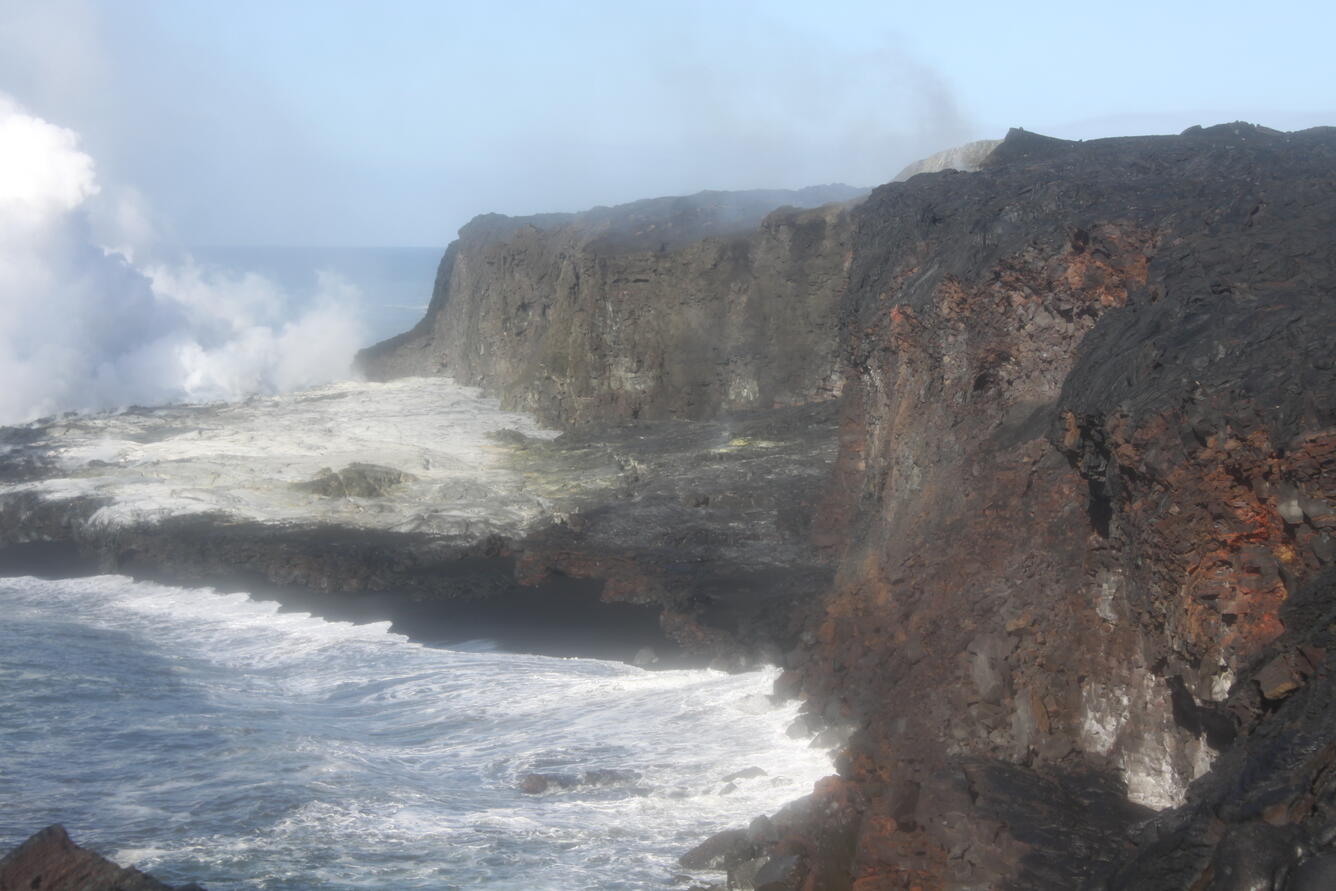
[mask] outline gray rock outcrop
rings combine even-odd
[[[846,286],[850,202],[863,193],[844,185],[789,192],[702,193],[688,198],[659,199],[581,213],[515,218],[487,215],[471,221],[444,254],[427,316],[411,331],[363,351],[358,363],[370,379],[443,374],[498,395],[506,407],[531,411],[546,422],[570,424],[612,419],[706,418],[730,411],[822,400],[838,392],[836,305]]]

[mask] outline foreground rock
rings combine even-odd
[[[144,891],[173,891],[173,887],[165,884],[133,868],[123,868],[93,852],[76,845],[61,825],[52,825],[35,834],[0,860],[0,891]],[[176,891],[205,891],[194,883],[176,887]]]

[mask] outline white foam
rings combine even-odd
[[[82,416],[52,428],[44,447],[62,474],[56,478],[2,487],[0,492],[34,491],[51,500],[97,495],[110,501],[93,516],[93,525],[116,527],[178,516],[219,512],[238,519],[275,523],[321,521],[362,528],[475,536],[516,533],[549,515],[549,503],[500,458],[507,451],[489,435],[506,427],[537,439],[556,436],[525,415],[501,410],[495,401],[441,377],[378,383],[343,382],[298,393],[205,407],[174,407],[155,411]],[[352,463],[377,464],[405,472],[416,478],[380,498],[325,497],[296,489],[292,484],[310,481],[325,469],[338,470]]]
[[[5,737],[37,717],[23,712],[27,687],[0,689],[0,703],[15,720],[0,728],[0,772],[21,766],[39,794],[44,819],[98,815],[109,800],[122,821],[98,826],[90,837],[108,850],[125,851],[147,868],[175,870],[220,891],[285,880],[304,887],[658,888],[666,884],[677,855],[713,831],[742,824],[807,792],[831,767],[828,756],[785,734],[797,707],[766,707],[774,671],[732,675],[706,670],[651,672],[620,663],[423,647],[389,631],[387,624],[329,622],[239,595],[142,583],[116,576],[60,581],[0,579],[0,603],[22,619],[0,633],[18,633],[36,621],[46,644],[70,620],[81,630],[63,660],[44,667],[5,665],[41,647],[0,647],[0,676],[16,667],[48,678],[68,710],[52,746]],[[531,797],[517,792],[517,781],[529,771],[577,775],[593,769],[633,770],[636,780],[608,786],[578,786]],[[722,777],[758,765],[767,775],[725,784]],[[23,823],[33,798],[0,819]],[[104,689],[118,690],[115,704],[102,702]],[[90,633],[95,659],[80,649]]]

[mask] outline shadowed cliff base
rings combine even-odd
[[[401,485],[338,496],[339,520],[265,522],[216,510],[163,516],[156,488],[146,496],[121,481],[143,478],[142,462],[60,469],[47,452],[69,441],[65,426],[30,428],[15,463],[46,468],[0,498],[0,573],[54,576],[110,572],[173,584],[241,590],[328,618],[395,622],[395,630],[425,642],[444,643],[486,638],[507,649],[555,655],[619,659],[661,667],[710,664],[730,670],[782,659],[797,643],[802,605],[830,583],[829,552],[810,543],[810,521],[835,455],[834,405],[827,403],[692,423],[660,422],[566,434],[552,440],[505,429],[490,437],[490,469],[473,480],[450,479],[442,506],[465,518],[449,532],[413,532],[354,524],[424,508],[423,493]],[[520,499],[543,507],[530,525],[497,525],[484,511],[503,509],[501,479],[521,480]],[[280,496],[326,510],[329,497],[250,473],[246,483],[258,505]],[[136,439],[176,436],[194,444],[196,428],[174,413],[137,419]],[[334,413],[315,424],[342,424],[340,399],[314,403]],[[89,494],[66,497],[69,485],[82,485]],[[98,418],[87,419],[96,440]]]
[[[245,592],[258,601],[271,600],[280,604],[283,612],[305,612],[330,621],[365,623],[390,621],[394,632],[428,645],[483,644],[511,652],[634,662],[648,668],[700,667],[710,662],[708,655],[687,653],[663,633],[654,607],[602,601],[599,581],[554,576],[534,586],[522,586],[515,580],[515,559],[501,556],[456,560],[416,570],[433,577],[433,586],[458,596],[431,596],[408,587],[377,590],[316,590],[299,584],[279,584],[240,561],[228,566],[227,547],[218,541],[217,529],[207,524],[187,524],[163,536],[183,549],[185,540],[198,540],[214,552],[218,565],[202,564],[178,557],[174,566],[151,554],[124,553],[114,568],[69,542],[40,542],[0,547],[0,576],[30,575],[42,578],[65,578],[96,575],[109,570],[138,580],[176,586],[208,586],[222,593]],[[281,548],[294,558],[306,539],[317,548],[347,547],[348,530],[318,528],[282,535]],[[272,531],[234,530],[230,533],[244,541],[273,536]],[[346,558],[356,562],[355,548],[367,545],[363,534]]]

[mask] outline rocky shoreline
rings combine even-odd
[[[136,509],[135,497],[14,487],[0,494],[0,571],[12,574],[67,575],[112,572],[148,580],[249,591],[335,619],[347,615],[398,621],[396,628],[416,639],[496,638],[521,651],[632,660],[643,647],[655,650],[659,666],[712,664],[732,669],[776,660],[799,643],[793,613],[805,592],[830,584],[829,552],[811,543],[809,522],[835,459],[835,417],[832,405],[816,405],[684,425],[669,422],[573,432],[549,441],[503,430],[492,439],[493,460],[522,481],[522,495],[543,505],[537,522],[507,530],[480,522],[446,534],[365,527],[343,520],[268,522],[215,510],[166,516]],[[63,424],[24,428],[25,443],[9,462],[54,467],[67,433]],[[47,472],[54,483],[115,480],[121,469],[103,464]],[[373,517],[417,496],[393,490],[351,500]],[[128,519],[105,522],[109,504]],[[184,410],[172,409],[173,425]]]
[[[1289,135],[1238,123],[1161,137],[1071,143],[1014,130],[975,173],[937,172],[879,188],[859,205],[804,214],[780,211],[730,249],[756,263],[776,232],[812,231],[794,245],[842,245],[839,266],[831,248],[764,261],[790,282],[820,280],[837,291],[824,332],[836,343],[840,383],[801,389],[805,399],[835,398],[841,407],[840,450],[832,483],[811,528],[836,554],[833,586],[814,593],[800,649],[785,662],[812,711],[857,724],[839,776],[816,791],[809,824],[755,850],[800,861],[792,887],[1240,888],[1259,878],[1289,888],[1326,856],[1324,761],[1273,741],[1299,735],[1320,752],[1333,738],[1307,697],[1326,695],[1325,647],[1295,610],[1320,610],[1332,598],[1336,392],[1330,344],[1336,327],[1336,265],[1328,244],[1336,225],[1336,131],[1326,127]],[[490,290],[452,272],[440,280],[432,314],[390,354],[452,373],[462,367],[515,406],[541,401],[548,417],[566,424],[640,416],[708,417],[727,408],[717,395],[682,404],[658,396],[680,372],[669,356],[645,379],[620,376],[641,319],[668,285],[618,291],[618,333],[568,328],[559,307],[581,305],[582,289],[548,288],[552,323],[480,329],[490,348],[472,355],[448,338],[452,319],[481,318],[534,289],[497,279]],[[555,264],[533,264],[521,239],[476,244],[461,238],[455,262],[492,261],[534,280]],[[570,351],[602,364],[576,379],[516,363],[557,331]],[[705,393],[756,393],[753,370],[716,358]],[[811,332],[791,290],[768,288],[769,313],[795,319],[793,337]],[[575,256],[613,269],[630,260],[590,241]],[[664,277],[720,243],[706,239],[693,255],[665,255],[652,268]],[[751,297],[726,286],[713,294],[717,305],[751,313]],[[726,356],[730,345],[703,338],[688,355]],[[1239,807],[1263,775],[1271,804]],[[367,369],[395,373],[382,351],[368,352]]]
[[[65,889],[82,889],[90,891],[206,891],[194,883],[174,887],[167,885],[133,868],[122,868],[103,857],[74,843],[63,826],[56,824],[41,830],[0,859],[0,891],[61,891]]]
[[[1330,878],[1336,820],[1329,639],[1336,624],[1336,254],[1336,129],[1286,134],[1235,123],[1178,135],[1071,143],[1014,130],[973,173],[927,172],[850,202],[721,222],[713,205],[650,202],[583,215],[475,221],[446,252],[428,316],[413,330],[362,355],[368,375],[447,374],[568,430],[558,439],[495,435],[499,458],[523,485],[503,492],[543,510],[505,533],[403,531],[246,521],[216,513],[108,526],[96,521],[104,496],[45,497],[19,485],[0,495],[0,543],[32,549],[67,544],[100,568],[202,581],[227,572],[319,592],[398,592],[422,604],[453,597],[533,608],[552,598],[585,598],[572,623],[595,622],[609,603],[635,605],[658,626],[635,641],[731,669],[767,660],[786,667],[777,693],[803,698],[813,721],[857,728],[838,758],[839,773],[782,812],[702,845],[687,860],[728,870],[730,887],[775,889],[1044,888],[1316,889]],[[7,435],[6,477],[21,483],[53,479],[59,420]],[[388,491],[367,497],[396,511]]]

